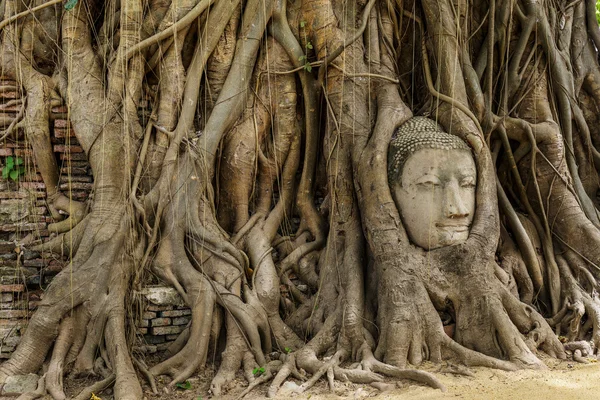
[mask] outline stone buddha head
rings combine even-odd
[[[466,143],[456,136],[447,133],[433,120],[423,117],[413,117],[397,129],[390,143],[388,153],[388,180],[393,198],[399,211],[403,224],[412,243],[427,250],[458,244],[467,240],[475,209],[476,181],[477,177],[476,166],[470,149]]]

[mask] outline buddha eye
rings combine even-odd
[[[427,179],[428,180],[421,181],[417,183],[418,186],[428,188],[432,188],[441,186],[441,184],[439,181],[435,180]]]
[[[475,188],[476,184],[475,185],[475,180],[472,178],[466,178],[461,181],[461,187],[468,188]]]

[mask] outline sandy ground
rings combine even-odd
[[[545,359],[549,370],[525,370],[510,372],[481,368],[472,368],[473,377],[435,372],[440,367],[433,365],[425,365],[423,369],[433,372],[447,388],[446,392],[436,390],[407,381],[387,381],[393,389],[382,392],[368,385],[358,385],[336,382],[336,393],[330,393],[325,382],[321,381],[307,393],[299,394],[279,394],[275,400],[293,399],[310,400],[368,399],[394,400],[398,399],[423,400],[453,399],[478,400],[484,399],[531,400],[586,400],[600,399],[600,362],[593,362],[585,365],[567,361],[560,362],[552,359]],[[184,400],[205,400],[215,398],[208,393],[211,371],[205,371],[203,375],[190,378],[190,390],[176,389],[167,390],[165,386],[167,379],[158,378],[159,395],[152,395],[145,383],[145,400],[171,399]],[[236,399],[245,386],[243,377],[239,376],[233,386],[221,399],[228,400]],[[68,379],[67,395],[73,395],[94,381],[75,381]],[[265,399],[267,386],[255,388],[245,399]],[[112,391],[97,394],[101,400],[113,400]],[[45,395],[44,400],[52,398]],[[0,396],[0,400],[8,398]]]
[[[447,388],[446,392],[415,384],[409,381],[388,381],[396,384],[396,388],[382,392],[368,385],[356,385],[336,382],[336,394],[329,392],[325,382],[321,381],[305,394],[280,394],[276,400],[292,399],[310,400],[366,399],[373,398],[384,400],[406,399],[425,400],[452,399],[478,400],[482,399],[549,400],[577,400],[600,399],[600,362],[593,362],[589,364],[580,364],[569,361],[561,361],[546,359],[548,370],[525,370],[510,372],[481,368],[472,368],[473,377],[435,372],[438,366],[426,365],[424,369],[434,373]],[[200,382],[207,382],[208,376],[192,379],[192,390],[178,390],[167,392],[162,389],[158,396],[148,396],[147,400],[164,399],[179,399],[202,400],[214,398],[208,394],[208,385]],[[240,377],[237,388],[229,390],[222,398],[228,400],[235,399],[245,385]],[[266,399],[266,385],[256,389],[244,399]],[[109,396],[100,396],[104,399],[108,400]]]

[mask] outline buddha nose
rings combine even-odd
[[[465,218],[469,216],[469,211],[466,205],[457,182],[453,182],[446,186],[444,201],[444,213],[447,218]]]

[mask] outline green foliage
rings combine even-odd
[[[263,367],[257,367],[252,370],[253,375],[257,377],[261,375],[265,372],[265,368]]]
[[[292,351],[292,349],[288,347],[285,347],[284,349],[287,354],[290,354]]]
[[[600,24],[600,0],[597,0],[596,3],[596,17],[599,24]]]
[[[308,60],[306,55],[303,55],[299,57],[299,61],[304,63],[304,69],[308,72],[310,73],[312,71],[312,67],[308,61]],[[308,50],[313,49],[313,44],[309,41],[306,42],[305,50],[305,54],[308,54]],[[300,21],[300,27],[302,28],[304,35],[306,41],[306,35],[305,27],[306,25],[306,21]]]
[[[25,169],[23,165],[23,159],[20,157],[14,157],[10,156],[5,159],[5,165],[2,170],[2,178],[7,179],[10,177],[13,181],[17,181],[19,177],[25,174]]]
[[[177,383],[176,386],[177,388],[185,390],[190,390],[192,387],[191,383],[187,380],[183,383]]]
[[[73,9],[76,5],[78,1],[79,0],[67,0],[65,3],[64,8],[67,10],[69,10]]]

